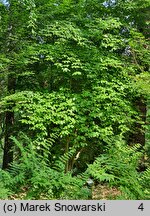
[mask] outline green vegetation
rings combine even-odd
[[[76,0],[9,0],[0,2],[0,145],[0,199],[91,199],[91,190],[87,183],[89,178],[93,178],[95,188],[98,184],[110,191],[114,188],[119,192],[115,195],[110,194],[105,199],[150,199],[150,126],[149,121],[150,111],[149,107],[150,89],[150,80],[149,17],[150,2],[146,0],[126,1]]]

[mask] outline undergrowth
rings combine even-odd
[[[72,172],[65,173],[64,170],[65,164],[61,161],[56,161],[56,164],[51,165],[46,162],[42,157],[37,154],[31,149],[32,145],[30,144],[23,150],[21,143],[16,142],[16,143],[22,152],[20,159],[18,164],[14,162],[9,170],[7,171],[0,170],[0,198],[2,199],[14,197],[17,194],[22,196],[18,199],[49,199],[47,200],[56,199],[88,199],[90,191],[86,185],[87,176],[85,175],[72,177]]]
[[[121,195],[119,195],[114,199],[120,199],[125,200],[130,199],[135,200],[146,199],[150,199],[150,167],[147,168],[146,171],[140,172],[139,173],[138,168],[140,161],[140,160],[143,154],[142,153],[139,149],[141,145],[136,145],[132,147],[126,146],[126,144],[122,141],[118,141],[111,147],[110,147],[109,151],[102,155],[97,158],[94,162],[94,163],[88,166],[88,173],[92,176],[95,181],[97,181],[103,185],[103,184],[107,183],[108,184],[110,188],[115,187],[119,189],[120,192],[121,190]]]
[[[107,185],[111,188],[117,188],[121,193],[114,198],[110,193],[108,199],[120,199],[125,200],[130,199],[135,200],[150,199],[150,166],[144,172],[139,172],[138,167],[143,153],[139,150],[141,145],[136,145],[132,147],[126,146],[124,141],[119,140],[103,154],[96,158],[93,164],[88,165],[87,171],[81,175],[73,176],[71,172],[65,173],[65,160],[63,163],[62,158],[56,161],[51,164],[46,160],[35,152],[32,148],[32,143],[22,149],[22,144],[14,139],[15,142],[21,152],[20,160],[12,164],[10,170],[0,170],[0,199],[45,199],[49,200],[54,199],[89,199],[91,192],[86,183],[88,178],[91,177],[96,182],[102,185]]]

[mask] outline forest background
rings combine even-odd
[[[150,31],[149,24],[150,0],[117,0],[113,1],[93,0],[13,0],[1,1],[0,6],[0,165],[0,199],[85,199],[94,198],[87,183],[91,178],[94,182],[93,190],[98,184],[100,188],[97,199],[101,199],[104,191],[107,195],[105,199],[150,199],[150,126],[149,122],[150,110],[150,51],[149,47]]]

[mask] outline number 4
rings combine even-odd
[[[139,210],[143,211],[144,209],[143,203],[141,203],[138,208]]]

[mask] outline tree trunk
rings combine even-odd
[[[10,138],[13,134],[14,117],[14,113],[12,110],[11,112],[12,106],[11,104],[8,108],[9,111],[6,111],[5,116],[5,134],[4,143],[4,147],[3,162],[2,169],[8,169],[13,161],[13,148],[12,150],[13,145],[12,140]],[[15,85],[16,81],[14,77],[12,75],[8,75],[8,92],[12,94],[15,92]]]
[[[7,110],[5,114],[5,124],[4,129],[5,127],[4,138],[4,145],[3,162],[2,169],[8,169],[13,161],[13,148],[12,150],[13,144],[10,138],[14,133],[14,127],[13,129],[14,123],[14,112],[12,111],[13,105],[9,100],[10,105],[8,105]],[[15,30],[14,23],[15,25],[14,12],[14,7],[16,3],[16,1],[13,1],[9,0],[8,13],[8,29],[6,37],[6,44],[4,44],[4,46],[6,50],[6,57],[13,59],[14,53],[16,46],[13,40],[12,36],[15,35]],[[15,92],[16,77],[14,71],[16,70],[15,69],[12,62],[8,67],[7,85],[7,89],[8,95],[14,94]]]
[[[6,126],[5,132],[4,147],[3,163],[2,169],[7,169],[9,168],[11,163],[13,162],[13,158],[12,141],[11,142],[10,137],[12,133],[12,128],[14,120],[14,114],[15,113],[7,111],[9,112],[6,112],[5,124]]]
[[[143,127],[141,123],[136,123],[134,126],[134,130],[130,135],[128,141],[130,145],[132,145],[136,143],[140,143],[142,148],[144,148],[145,144],[145,132]],[[134,106],[135,105],[139,111],[141,119],[144,124],[146,124],[146,115],[147,111],[146,106],[146,102],[144,98],[140,97],[140,99],[139,97],[137,101],[136,99]]]

